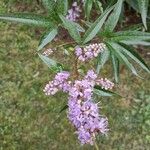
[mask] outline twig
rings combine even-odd
[[[56,49],[60,47],[66,46],[67,45],[74,44],[76,43],[72,41],[72,42],[65,43],[57,46],[55,47]]]
[[[77,79],[79,77],[78,66],[78,59],[75,55],[74,64],[74,72],[73,73],[74,79]]]
[[[95,140],[94,145],[96,150],[99,150],[99,148]]]

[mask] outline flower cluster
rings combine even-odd
[[[67,14],[66,18],[72,21],[76,21],[80,16],[81,11],[82,11],[78,5],[77,6],[77,2],[73,2],[71,9],[68,10],[68,14]]]
[[[43,55],[48,56],[53,53],[53,50],[50,48],[46,50],[43,52]]]
[[[68,115],[69,120],[70,120],[77,130],[78,138],[82,144],[90,143],[92,145],[95,139],[95,135],[99,133],[103,133],[104,134],[108,131],[107,126],[108,126],[108,122],[106,118],[104,118],[99,115],[98,104],[96,104],[92,101],[93,89],[95,84],[95,80],[97,76],[93,71],[89,71],[83,80],[79,81],[77,80],[72,86],[69,91],[69,100],[68,104],[69,108]]]
[[[106,47],[104,43],[99,43],[97,44],[96,42],[95,44],[91,44],[83,48],[82,48],[78,46],[75,48],[75,53],[79,60],[84,61],[91,59],[94,57],[97,57],[99,53],[103,52],[103,51]]]
[[[106,134],[108,130],[107,125],[108,127],[108,123],[107,118],[105,118],[99,115],[99,111],[98,104],[94,103],[92,100],[94,86],[97,84],[101,85],[103,88],[108,89],[113,87],[113,83],[108,80],[109,79],[103,79],[101,78],[99,79],[93,70],[89,70],[83,80],[75,80],[74,82],[68,81],[68,79],[70,75],[68,72],[61,72],[56,75],[53,81],[50,81],[46,86],[44,90],[45,94],[48,95],[54,95],[58,90],[62,90],[69,93],[68,108],[69,106],[68,113],[68,118],[72,124],[73,124],[77,131],[76,132],[81,143],[81,144],[85,144],[88,143],[93,144],[96,134],[100,133],[105,134]]]
[[[57,74],[54,79],[54,80],[49,82],[45,87],[43,91],[44,91],[46,95],[54,95],[57,91],[62,90],[65,92],[68,91],[70,85],[69,81],[67,81],[70,75],[69,72],[62,71],[64,72],[57,73]]]
[[[111,89],[113,88],[114,84],[115,83],[113,83],[106,78],[101,78],[97,80],[96,83],[96,84],[101,86],[102,88],[106,90]]]

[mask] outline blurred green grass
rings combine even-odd
[[[31,27],[6,23],[0,23],[0,100],[0,150],[71,150],[90,150],[95,149],[88,145],[81,147],[74,132],[75,131],[66,118],[66,112],[59,114],[60,109],[67,103],[67,96],[61,93],[59,93],[54,96],[49,97],[45,96],[42,90],[45,84],[51,79],[53,75],[41,61],[36,53],[36,49],[38,45],[39,35],[39,31]],[[101,150],[148,150],[150,146],[150,89],[150,84],[149,86],[150,77],[144,72],[140,71],[145,80],[136,78],[126,71],[123,71],[121,77],[121,83],[116,87],[117,91],[125,98],[98,98],[101,102],[101,113],[107,116],[109,120],[109,125],[110,131],[107,137],[100,136],[97,141]],[[31,3],[31,1],[23,1],[23,4],[19,3],[14,0],[6,1],[2,0],[0,3],[0,12],[13,11],[18,11],[18,8],[22,10],[21,6],[25,4],[29,10],[36,9],[40,7],[38,6],[34,7],[36,2]],[[110,67],[109,65],[103,70],[103,74],[109,74]],[[42,12],[40,9],[37,11]]]

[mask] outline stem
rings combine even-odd
[[[99,150],[99,148],[95,140],[94,145],[96,150]]]
[[[74,79],[77,79],[79,75],[78,68],[78,59],[75,55],[75,59],[74,62],[75,60],[74,65]]]
[[[57,46],[55,48],[63,47],[64,46],[72,44],[75,44],[75,42],[67,42],[69,43],[65,43]]]
[[[72,44],[76,44],[76,42],[74,41],[70,41],[72,42],[67,42],[63,44],[61,44],[55,47],[56,48],[62,47],[68,45]],[[92,40],[95,41],[99,42],[100,41],[98,40],[103,41],[99,39],[101,38],[97,37]],[[82,47],[81,44],[80,46]]]

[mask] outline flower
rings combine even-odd
[[[86,73],[88,74],[84,77],[87,79],[92,80],[94,81],[97,77],[97,73],[96,75],[95,72],[92,70],[90,70]]]
[[[104,43],[99,43],[97,44],[96,42],[95,44],[91,44],[83,48],[79,47],[80,46],[75,47],[75,53],[76,55],[80,61],[85,61],[93,58],[98,56],[98,54],[102,52],[105,48],[106,47]]]
[[[48,56],[53,53],[53,50],[50,48],[48,49],[42,53],[44,54],[42,55]]]
[[[72,8],[68,10],[68,14],[67,14],[66,18],[72,21],[76,21],[80,16],[81,9],[80,8],[77,4],[77,2],[73,2],[72,7]]]
[[[108,130],[107,125],[108,127],[108,123],[107,118],[101,117],[100,118],[99,112],[98,105],[91,101],[92,100],[85,101],[85,102],[80,99],[72,99],[70,96],[68,106],[69,106],[68,115],[68,117],[71,122],[75,127],[77,131],[76,132],[78,136],[79,141],[80,139],[81,144],[86,144],[88,143],[92,145],[93,144],[95,139],[95,135],[100,133],[102,134],[106,134]]]
[[[64,90],[62,91],[66,92],[68,91],[70,86],[70,82],[66,80],[68,79],[70,75],[69,72],[64,71],[62,72],[57,73],[53,81],[50,81],[45,87],[43,91],[44,91],[46,95],[53,95],[60,90]]]
[[[70,75],[69,72],[65,72],[65,71],[57,73],[53,81],[50,81],[45,87],[44,91],[46,95],[53,95],[59,90],[63,90],[63,91],[68,93],[69,94],[68,101],[68,115],[67,113],[68,118],[73,125],[76,129],[76,133],[78,136],[79,141],[80,139],[81,144],[93,144],[97,134],[106,134],[108,130],[108,121],[106,117],[102,117],[99,113],[99,109],[98,104],[93,102],[93,90],[95,85],[97,84],[102,86],[102,88],[109,89],[111,89],[114,85],[112,82],[105,78],[106,79],[100,78],[98,78],[96,73],[92,70],[89,70],[85,76],[82,80],[75,80],[74,82],[68,81]],[[79,50],[80,52],[80,47]]]
[[[101,78],[97,80],[96,83],[97,85],[101,85],[101,87],[107,90],[110,89],[112,89],[114,85],[114,83],[113,83],[106,78]]]
[[[78,57],[79,56],[82,54],[82,47],[81,49],[78,45],[75,49],[75,53]]]
[[[68,107],[69,107],[68,112],[68,118],[72,124],[73,124],[77,131],[76,132],[81,143],[82,144],[86,144],[88,143],[92,145],[95,139],[95,135],[99,133],[106,134],[108,130],[107,125],[108,127],[108,123],[107,118],[101,117],[99,114],[98,104],[94,103],[92,100],[93,90],[94,86],[96,83],[95,81],[97,77],[93,70],[89,70],[83,80],[76,80],[72,85],[69,90],[69,94]]]

